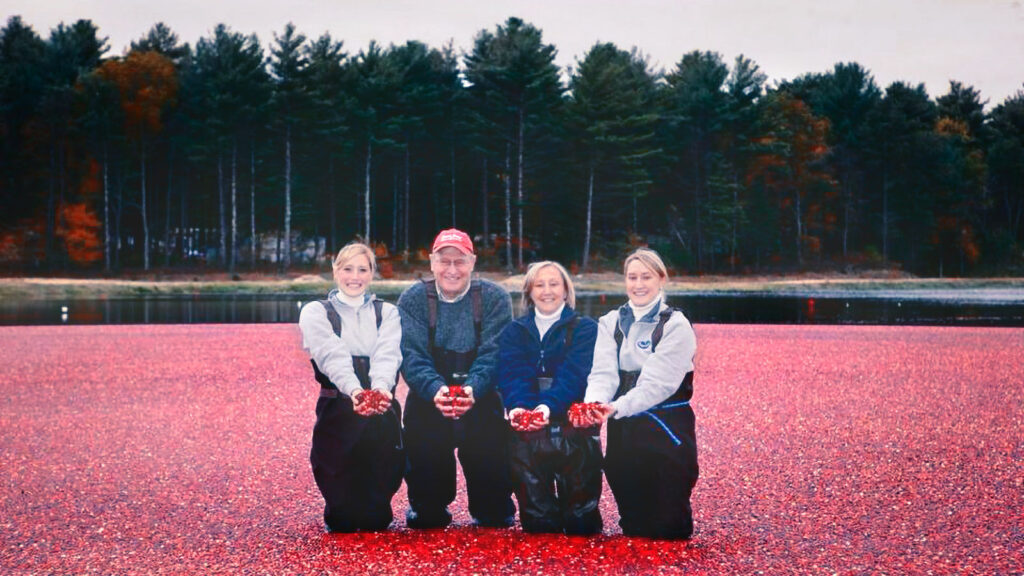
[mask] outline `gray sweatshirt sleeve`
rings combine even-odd
[[[385,303],[382,309],[382,323],[377,332],[375,345],[371,355],[370,366],[370,379],[372,388],[393,392],[397,381],[397,375],[402,362],[401,342],[402,336],[402,326],[399,312],[395,306]]]
[[[341,338],[335,334],[323,306],[318,302],[310,302],[303,307],[300,313],[299,325],[303,338],[303,347],[316,363],[318,368],[337,386],[341,392],[351,397],[361,387],[353,369],[351,352]]]
[[[614,336],[614,331],[618,317],[618,312],[614,310],[599,319],[594,351],[592,368],[587,381],[587,386],[584,398],[584,402],[598,402],[607,403],[611,402],[619,385],[619,374],[618,353]]]
[[[636,387],[611,404],[617,409],[614,418],[626,418],[640,413],[651,408],[664,401],[676,391],[687,373],[694,369],[693,360],[696,350],[696,339],[695,334],[688,320],[680,312],[675,312],[665,326],[663,336],[654,353],[649,355],[644,361]]]

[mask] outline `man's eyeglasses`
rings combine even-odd
[[[441,269],[446,269],[453,266],[457,269],[463,270],[469,267],[471,263],[470,259],[466,258],[459,258],[455,259],[445,258],[435,258],[434,261]]]

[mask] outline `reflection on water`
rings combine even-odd
[[[715,295],[671,296],[670,303],[683,310],[693,323],[808,324],[882,324],[992,326],[1024,326],[1024,302],[962,303],[943,301],[886,299]],[[297,297],[240,296],[235,295],[116,299],[7,301],[0,303],[0,325],[111,324],[270,323],[297,323],[300,306],[309,298]],[[609,296],[588,294],[577,296],[577,306],[583,314],[596,318],[626,301],[622,295]]]
[[[150,298],[71,300],[43,300],[0,303],[0,325],[104,324],[181,324],[204,323],[280,323],[297,322],[300,305],[305,301],[293,298],[286,299],[261,296],[194,296],[178,298]]]

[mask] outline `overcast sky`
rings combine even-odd
[[[385,45],[418,39],[436,48],[451,40],[460,52],[471,49],[473,37],[482,29],[492,30],[510,16],[517,16],[543,30],[544,41],[558,48],[557,64],[571,66],[597,41],[610,41],[625,49],[638,47],[658,69],[670,69],[690,50],[718,51],[729,64],[740,53],[755,61],[773,82],[790,79],[804,73],[829,71],[836,62],[858,62],[870,71],[881,88],[896,80],[925,84],[932,97],[946,93],[950,79],[974,86],[991,108],[1024,87],[1024,0],[437,0],[0,0],[4,18],[18,14],[44,38],[60,22],[70,23],[80,18],[91,19],[109,40],[111,54],[120,54],[157,22],[163,21],[185,42],[194,43],[223,21],[234,31],[257,34],[265,48],[290,20],[309,38],[328,32],[353,54],[366,47],[371,39]]]

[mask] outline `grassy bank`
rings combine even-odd
[[[188,278],[144,279],[0,278],[0,297],[7,300],[124,298],[199,295],[321,295],[334,286],[327,274],[283,278],[268,276],[242,276],[237,280],[221,275]],[[803,275],[799,276],[714,277],[682,277],[673,279],[668,286],[669,293],[727,294],[731,293],[792,295],[858,292],[863,294],[922,291],[972,291],[997,289],[1024,292],[1024,278],[986,278],[952,279],[834,275]],[[575,278],[577,292],[624,293],[621,275],[609,273],[583,275]],[[416,280],[416,276],[375,281],[373,291],[384,296],[395,296]],[[523,277],[483,272],[482,276],[500,283],[512,292],[520,289]]]

